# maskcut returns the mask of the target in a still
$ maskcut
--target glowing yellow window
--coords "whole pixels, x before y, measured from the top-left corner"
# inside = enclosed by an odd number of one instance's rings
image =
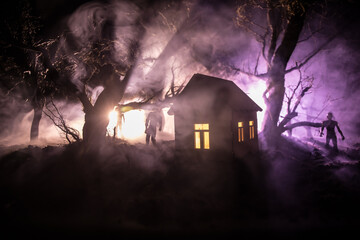
[[[196,149],[200,149],[201,147],[201,143],[200,132],[196,132],[195,130],[195,147]]]
[[[244,131],[243,122],[238,122],[238,142],[243,142],[244,140]]]
[[[209,126],[209,124],[194,124],[194,128],[195,132],[194,133],[195,149],[210,149]]]
[[[254,139],[255,137],[255,132],[254,121],[249,121],[249,127],[250,139]]]

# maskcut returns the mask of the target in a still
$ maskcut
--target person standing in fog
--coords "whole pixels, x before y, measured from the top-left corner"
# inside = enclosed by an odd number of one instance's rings
[[[330,139],[332,141],[334,150],[337,151],[338,151],[337,143],[337,139],[335,131],[335,126],[342,137],[342,140],[346,139],[345,138],[339,126],[337,121],[331,120],[333,119],[333,115],[331,111],[327,114],[327,118],[328,120],[323,121],[321,129],[320,136],[321,138],[323,135],[323,131],[325,127],[327,131],[326,140],[325,148],[329,148]]]
[[[157,111],[150,112],[147,117],[146,120],[145,125],[146,131],[145,129],[146,137],[146,144],[149,144],[151,138],[151,140],[152,144],[156,145],[156,135],[158,125],[159,127],[159,131],[163,130],[162,129],[162,116],[160,110],[155,110]]]

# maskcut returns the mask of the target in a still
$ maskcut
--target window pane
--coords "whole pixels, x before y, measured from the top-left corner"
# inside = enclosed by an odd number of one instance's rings
[[[243,142],[244,140],[244,129],[242,128],[238,128],[238,140],[239,142]]]
[[[238,142],[243,142],[244,140],[244,130],[243,126],[244,126],[243,122],[238,122]]]
[[[254,121],[249,121],[249,126],[253,126],[254,125]]]
[[[194,124],[194,129],[197,130],[202,130],[202,124]]]
[[[204,132],[204,149],[210,149],[209,136],[209,132]]]
[[[249,131],[250,129],[250,139],[253,139],[254,137],[254,126],[250,126]]]
[[[201,147],[200,136],[200,132],[195,132],[195,147],[196,149],[200,149]]]
[[[209,130],[209,124],[208,123],[206,124],[194,124],[194,129],[197,130]]]

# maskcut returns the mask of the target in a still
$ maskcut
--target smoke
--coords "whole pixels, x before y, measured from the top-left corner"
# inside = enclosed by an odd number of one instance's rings
[[[135,27],[135,22],[138,17],[139,11],[135,4],[127,1],[123,1],[97,2],[96,1],[86,3],[77,8],[66,20],[67,33],[62,36],[58,46],[56,58],[66,62],[72,66],[71,76],[70,81],[82,92],[84,84],[96,69],[96,65],[103,65],[107,63],[116,63],[121,68],[129,64],[127,59],[129,54],[129,47],[135,38],[137,30]]]
[[[165,4],[159,3],[154,8],[157,13],[149,22],[145,23],[146,31],[145,35],[141,42],[141,52],[138,63],[127,90],[128,95],[149,94],[166,89],[174,77],[176,86],[187,82],[195,72],[215,74],[219,77],[232,77],[235,81],[238,77],[237,74],[231,74],[220,64],[232,64],[236,65],[243,60],[256,57],[252,50],[254,41],[249,41],[248,36],[235,28],[233,23],[234,9],[223,4],[219,9],[210,4],[194,1],[189,11],[188,2]],[[68,19],[67,23],[73,37],[66,42],[67,45],[75,45],[79,48],[87,48],[92,44],[105,39],[110,39],[115,42],[110,52],[112,59],[120,65],[126,63],[129,43],[136,38],[137,30],[134,23],[142,11],[134,5],[125,1],[112,1],[108,3],[92,2],[80,6]],[[83,80],[84,76],[88,76],[87,69],[78,58],[73,77],[74,82]]]
[[[261,44],[251,35],[233,25],[237,7],[231,4],[202,1],[164,2],[160,1],[153,6],[154,13],[151,19],[143,24],[146,30],[140,44],[140,52],[137,65],[127,88],[124,101],[139,99],[160,92],[160,98],[164,96],[174,80],[176,86],[185,85],[194,73],[201,73],[232,80],[264,110],[258,114],[259,129],[261,130],[263,116],[267,110],[262,96],[265,88],[265,81],[245,76],[230,67],[253,71],[256,65],[259,73],[266,72],[266,62],[261,58],[257,64],[257,59],[261,50]],[[81,92],[85,82],[94,68],[88,60],[95,57],[90,54],[97,51],[98,44],[111,41],[105,58],[98,58],[99,62],[104,61],[112,61],[121,67],[128,66],[129,45],[136,39],[138,31],[136,23],[144,10],[133,2],[116,0],[104,2],[100,1],[88,2],[80,6],[66,18],[66,31],[60,41],[57,51],[57,57],[67,59],[73,70],[70,79]],[[298,109],[299,115],[294,121],[308,121],[321,122],[328,111],[332,111],[350,142],[359,141],[353,133],[360,128],[359,122],[353,120],[358,118],[359,112],[351,106],[358,100],[358,84],[356,70],[356,63],[359,55],[355,45],[344,39],[337,38],[307,64],[303,71],[304,76],[314,77],[314,83],[310,93],[303,98],[301,105]],[[289,63],[289,67],[294,65],[308,55],[315,47],[323,42],[327,35],[315,35],[312,41],[299,43]],[[94,102],[102,89],[101,79],[97,86],[86,86]],[[287,86],[295,85],[299,77],[299,73],[295,71],[285,77]],[[294,129],[294,136],[302,137],[308,133],[302,128]],[[255,10],[252,15],[262,23],[266,17]],[[286,104],[284,104],[281,116],[286,116]],[[307,38],[308,32],[304,31],[300,39]],[[312,134],[317,135],[317,129],[312,129]],[[310,25],[319,20],[314,17]],[[170,118],[167,122],[173,122]]]
[[[233,19],[234,9],[224,5],[219,8],[200,2],[189,2],[165,4],[160,2],[155,6],[156,14],[149,22],[143,23],[146,30],[145,34],[140,43],[141,49],[138,62],[126,91],[124,101],[129,101],[161,92],[160,98],[164,96],[174,80],[175,86],[185,85],[194,73],[203,73],[233,80],[246,92],[254,93],[255,101],[264,108],[264,104],[260,96],[265,86],[262,82],[252,85],[248,84],[252,79],[246,78],[226,69],[226,65],[237,64],[252,56],[247,60],[248,64],[256,57],[251,50],[255,46],[253,41],[248,41],[248,36],[234,28]],[[111,1],[109,2],[88,2],[77,8],[66,20],[69,33],[63,36],[58,47],[57,58],[67,58],[73,69],[70,80],[81,92],[84,87],[84,83],[94,69],[88,59],[95,57],[90,54],[97,51],[94,46],[105,44],[110,40],[109,55],[97,57],[99,61],[112,61],[121,66],[127,65],[130,42],[136,40],[138,30],[135,23],[142,13],[138,6],[127,1]],[[173,119],[166,114],[166,131],[159,133],[159,137],[170,139],[173,133]],[[101,91],[102,87],[85,85],[93,103]],[[102,85],[102,78],[98,84]]]
[[[285,223],[291,221],[298,225],[301,219],[314,216],[311,211],[318,212],[316,203],[308,208],[309,192],[320,190],[327,197],[334,195],[327,183],[329,172],[319,167],[315,170],[309,149],[302,149],[293,142],[283,142],[276,158],[271,158],[266,168],[266,175],[259,174],[249,178],[264,178],[267,184],[261,194],[268,194],[269,201],[265,201],[250,189],[251,182],[241,166],[234,167],[221,156],[212,156],[214,160],[192,158],[186,159],[185,151],[180,162],[174,155],[174,118],[168,115],[167,108],[163,110],[165,121],[162,132],[157,133],[158,146],[146,146],[144,132],[135,139],[127,139],[130,144],[120,140],[98,147],[99,156],[84,155],[79,146],[75,144],[57,148],[49,147],[43,149],[30,147],[1,159],[3,178],[10,187],[17,185],[3,200],[6,204],[15,200],[9,211],[29,211],[29,222],[37,220],[37,224],[49,226],[43,222],[56,215],[53,225],[68,224],[112,226],[122,229],[166,228],[195,229],[202,223],[206,229],[227,225],[232,219],[236,219],[236,228],[241,229],[252,221],[261,226],[272,221],[272,216],[285,216]],[[141,50],[138,64],[127,88],[128,101],[162,90],[163,96],[174,78],[176,85],[186,84],[194,73],[201,73],[232,80],[264,110],[258,114],[259,130],[266,107],[261,96],[265,89],[265,82],[242,75],[228,67],[232,65],[244,69],[254,69],[261,45],[245,33],[233,27],[234,9],[221,4],[215,8],[203,1],[189,12],[186,5],[168,5],[150,22],[146,24],[146,33],[141,43]],[[346,137],[344,148],[360,141],[358,134],[360,129],[358,104],[359,100],[358,58],[360,52],[345,39],[337,39],[309,62],[303,73],[315,79],[310,93],[303,98],[296,121],[322,122],[329,110],[333,112]],[[120,65],[126,65],[129,44],[136,34],[134,23],[140,13],[140,9],[130,1],[90,2],[81,6],[69,16],[67,23],[72,36],[61,40],[58,53],[70,58],[75,67],[71,80],[80,90],[91,70],[77,53],[80,48],[92,53],[91,45],[104,39],[112,38],[114,42],[110,58]],[[29,132],[33,114],[27,106],[17,100],[1,104],[2,121],[2,126],[13,126],[2,130],[0,145],[29,144]],[[56,104],[69,124],[81,133],[84,117],[81,105],[58,100]],[[66,143],[63,136],[44,115],[40,125],[40,137],[38,144],[42,146]],[[313,43],[301,43],[292,57],[288,66],[292,66],[314,48]],[[103,86],[86,86],[93,102],[103,90]],[[270,217],[264,221],[257,219],[259,208],[270,208]],[[286,85],[295,85],[300,75],[296,71],[286,76]],[[303,137],[308,133],[302,128],[294,130],[294,136]],[[339,174],[346,181],[353,180],[353,172]],[[258,68],[259,73],[266,72],[266,63],[260,60]],[[145,123],[140,121],[134,128],[143,129]],[[15,109],[26,108],[17,116]],[[311,129],[314,138],[319,129]],[[14,161],[21,166],[11,168]],[[142,121],[146,117],[147,111],[143,111]],[[287,112],[284,104],[283,116]],[[334,210],[328,206],[329,213]],[[327,202],[325,197],[320,203]],[[27,161],[21,161],[24,155]],[[209,96],[198,96],[204,99]]]
[[[0,106],[2,123],[2,130],[0,134],[0,146],[12,146],[20,148],[29,144],[42,146],[63,144],[67,143],[64,135],[44,113],[42,117],[39,128],[39,139],[35,141],[30,141],[30,131],[34,113],[29,103],[24,101],[21,97],[11,96],[4,96],[1,92],[3,101]],[[63,101],[54,101],[57,107],[68,125],[76,129],[81,133],[84,120],[81,104],[70,103]]]
[[[359,142],[358,130],[359,122],[358,120],[359,112],[354,106],[359,102],[359,88],[355,85],[358,81],[358,63],[359,52],[357,48],[351,47],[346,39],[338,38],[330,43],[326,48],[318,53],[302,70],[303,77],[308,76],[313,77],[314,81],[309,93],[302,99],[301,105],[298,109],[299,115],[294,121],[304,121],[321,122],[325,120],[328,112],[333,112],[335,119],[338,123],[346,138],[345,142],[340,141],[339,144],[345,148],[352,147],[355,143]],[[293,67],[296,61],[303,58],[304,52],[309,53],[314,47],[310,42],[307,46],[299,45],[298,49],[289,65]],[[290,85],[295,86],[299,78],[299,73],[296,71],[286,76],[288,86]],[[308,136],[305,128],[299,128],[294,130],[294,135],[300,137]],[[314,138],[319,138],[319,129],[311,129]],[[286,115],[286,110],[284,107],[282,116]]]

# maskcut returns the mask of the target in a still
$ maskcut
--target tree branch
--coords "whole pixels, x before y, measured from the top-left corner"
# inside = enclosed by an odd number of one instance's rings
[[[321,31],[323,29],[321,28],[318,29],[312,32],[306,37],[305,38],[298,41],[298,44],[302,42],[304,42],[308,40],[312,37],[317,33]]]
[[[240,27],[244,28],[246,31],[255,36],[255,37],[258,41],[262,42],[263,39],[265,39],[264,35],[261,34],[256,31],[251,27],[253,27],[261,29],[265,31],[267,31],[267,28],[258,24],[255,22],[249,19],[246,15],[247,10],[244,8],[246,8],[246,4],[242,6],[238,6],[236,10],[236,15],[237,15],[235,19],[236,20],[235,24]]]
[[[285,74],[292,72],[294,70],[300,69],[301,68],[306,64],[315,56],[322,50],[331,42],[332,42],[339,33],[336,33],[311,53],[299,64],[300,63],[296,63],[296,66],[294,66],[289,69],[285,70]]]
[[[281,132],[284,132],[291,129],[295,129],[293,128],[304,126],[315,127],[317,128],[322,126],[322,123],[317,123],[305,121],[301,121],[303,122],[299,122],[285,126],[286,127],[281,128]]]
[[[288,113],[292,112],[291,111],[291,103],[294,96],[297,90],[301,84],[302,80],[301,71],[300,73],[300,78],[295,88],[295,90],[294,88],[291,95],[288,99]]]
[[[57,107],[56,106],[52,99],[51,99],[49,103],[50,103],[53,110],[51,110],[47,103],[45,106],[47,111],[43,110],[43,112],[54,124],[57,127],[64,133],[67,140],[70,144],[72,142],[69,136],[71,136],[76,142],[80,141],[79,132],[79,131],[73,128],[68,126],[64,118]]]
[[[298,112],[297,114],[296,110],[300,103],[302,98],[305,94],[311,87],[312,86],[307,86],[309,87],[304,88],[301,93],[292,110],[292,111],[289,112],[280,123],[279,126],[281,128],[287,124],[292,119],[298,115]]]
[[[256,74],[243,70],[234,66],[230,65],[229,67],[234,71],[237,73],[238,72],[239,72],[246,75],[250,77],[254,77],[262,80],[267,80],[268,75],[269,77],[268,73]]]
[[[268,52],[268,54],[266,59],[268,63],[271,63],[271,61],[275,52],[277,42],[280,32],[281,32],[279,28],[280,28],[281,23],[280,22],[280,18],[277,13],[276,15],[276,10],[273,5],[272,1],[267,1],[267,16],[268,26],[271,32],[270,42]]]

